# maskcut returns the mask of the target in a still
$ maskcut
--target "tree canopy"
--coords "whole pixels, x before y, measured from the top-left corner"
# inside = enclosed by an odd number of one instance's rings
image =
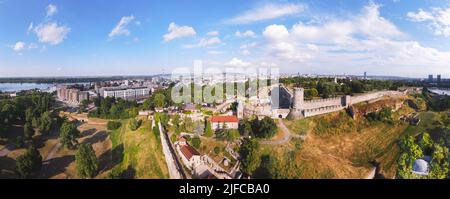
[[[77,173],[79,177],[84,178],[91,178],[95,176],[98,170],[98,161],[95,152],[90,144],[81,144],[78,149],[75,157]]]
[[[250,175],[259,167],[261,160],[261,158],[259,152],[259,146],[258,142],[254,139],[244,138],[243,142],[240,148],[239,152],[241,159],[241,167],[242,171]]]
[[[77,138],[79,137],[80,133],[75,124],[71,122],[65,121],[62,125],[60,129],[60,135],[59,137],[61,144],[69,149],[73,149],[78,143]]]

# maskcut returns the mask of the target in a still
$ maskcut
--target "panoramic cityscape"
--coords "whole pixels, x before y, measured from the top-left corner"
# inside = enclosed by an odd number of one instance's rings
[[[333,1],[202,1],[92,1],[50,1],[0,0],[0,23],[3,27],[0,38],[0,179],[312,179],[450,179],[450,42],[450,1],[435,1],[407,2],[403,0]],[[27,14],[18,14],[22,8]]]

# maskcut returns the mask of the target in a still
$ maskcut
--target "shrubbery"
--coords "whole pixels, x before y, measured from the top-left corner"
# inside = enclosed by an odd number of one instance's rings
[[[109,121],[107,124],[107,129],[110,130],[115,130],[120,128],[122,124],[121,122],[115,121]]]

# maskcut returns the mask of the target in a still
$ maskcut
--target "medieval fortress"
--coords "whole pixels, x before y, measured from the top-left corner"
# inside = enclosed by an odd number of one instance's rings
[[[373,102],[381,99],[385,97],[400,97],[406,95],[406,92],[394,91],[377,91],[353,96],[347,95],[341,97],[313,100],[304,100],[304,88],[294,88],[293,92],[286,88],[280,85],[280,91],[283,90],[290,96],[290,102],[291,106],[288,108],[274,108],[267,104],[262,103],[245,106],[244,111],[244,115],[250,115],[252,114],[260,116],[269,116],[273,118],[304,118],[339,111],[348,108],[353,105],[363,102]]]

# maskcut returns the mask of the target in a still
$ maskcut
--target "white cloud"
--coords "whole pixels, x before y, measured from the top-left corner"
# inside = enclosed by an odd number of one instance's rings
[[[200,39],[200,41],[196,44],[184,45],[185,48],[191,48],[204,47],[208,47],[215,46],[221,44],[221,40],[217,37],[214,37],[210,38],[204,38]]]
[[[56,5],[50,4],[47,6],[46,16],[49,17],[53,16],[54,15],[58,12],[58,9]]]
[[[130,33],[129,29],[127,29],[127,25],[135,19],[133,15],[129,16],[126,16],[122,17],[118,23],[112,30],[109,34],[108,37],[111,38],[118,36],[125,35],[127,36],[131,34]]]
[[[426,22],[430,23],[428,25],[431,30],[435,32],[433,33],[438,36],[442,36],[449,37],[450,35],[450,7],[446,8],[434,8],[429,11],[426,11],[422,9],[420,9],[416,12],[411,12],[407,13],[407,15],[411,21],[418,22]]]
[[[255,48],[258,44],[256,42],[252,42],[254,43],[243,44],[240,46],[241,52],[242,55],[247,56],[251,54],[250,49]]]
[[[25,49],[26,45],[24,42],[20,41],[18,42],[16,42],[12,47],[12,48],[15,52],[19,52]]]
[[[239,31],[235,32],[235,36],[238,37],[256,37],[256,35],[253,31],[249,30],[246,31],[242,33]]]
[[[207,36],[218,36],[219,34],[219,32],[217,31],[211,31],[207,33]]]
[[[65,26],[60,26],[56,23],[54,22],[50,22],[52,23],[41,24],[34,28],[34,31],[38,38],[40,43],[47,43],[53,45],[57,45],[61,43],[67,36],[67,35],[71,30],[69,27]]]
[[[266,27],[263,33],[266,43],[265,48],[268,58],[274,58],[280,62],[285,63],[289,63],[293,66],[303,63],[302,65],[326,67],[336,67],[336,71],[341,71],[342,67],[346,66],[356,70],[360,67],[365,66],[387,68],[389,72],[396,67],[406,67],[425,70],[424,67],[434,66],[440,68],[446,68],[450,62],[450,52],[443,52],[433,48],[425,47],[415,41],[407,40],[403,33],[391,22],[381,16],[379,11],[380,7],[377,4],[371,3],[362,9],[361,13],[345,20],[340,20],[333,18],[319,24],[309,24],[307,25],[300,23],[294,25],[289,30],[283,25],[274,24]]]
[[[243,60],[236,58],[234,58],[225,64],[226,66],[239,67],[243,67],[250,66],[251,64],[251,63],[243,61]]]
[[[303,4],[296,4],[291,3],[287,4],[266,4],[260,7],[255,8],[244,13],[240,15],[224,21],[229,24],[246,24],[266,20],[273,19],[285,16],[293,15],[304,11],[305,7]]]
[[[188,37],[196,35],[195,29],[189,26],[179,26],[173,22],[169,24],[168,33],[163,36],[165,42],[168,42],[175,39],[179,38]]]
[[[208,51],[208,54],[213,55],[218,55],[223,54],[223,52],[221,51],[210,50],[212,51]]]
[[[34,22],[31,22],[28,27],[27,31],[27,35],[31,32],[33,31],[34,24],[32,23]]]
[[[30,43],[28,46],[28,49],[37,49],[39,46],[38,45],[34,43]]]

